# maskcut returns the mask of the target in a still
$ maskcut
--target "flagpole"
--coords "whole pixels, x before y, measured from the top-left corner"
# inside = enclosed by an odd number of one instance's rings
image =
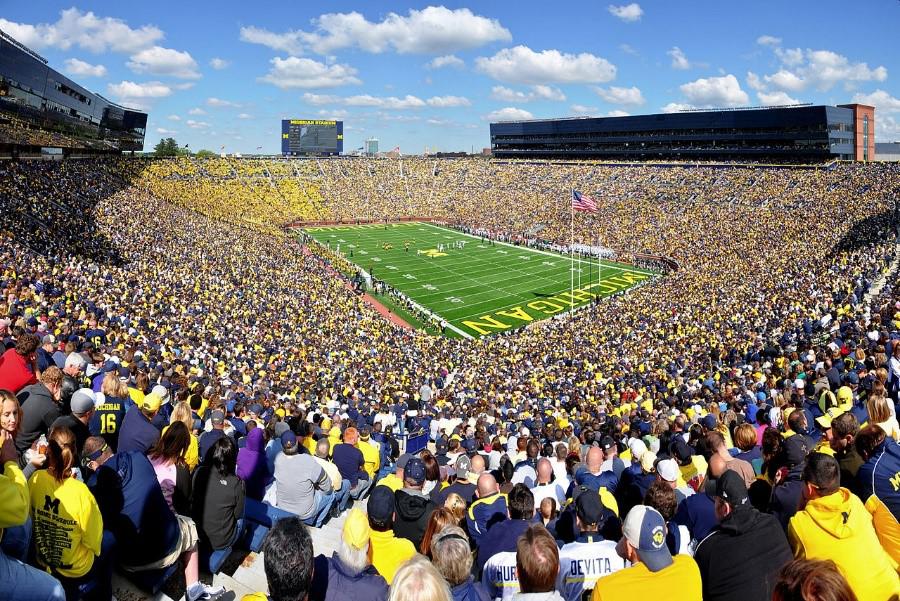
[[[574,243],[574,187],[571,192],[570,205],[570,246],[569,250],[570,254],[570,298],[573,298],[574,284],[574,251],[573,247]],[[570,312],[570,320],[574,314]]]

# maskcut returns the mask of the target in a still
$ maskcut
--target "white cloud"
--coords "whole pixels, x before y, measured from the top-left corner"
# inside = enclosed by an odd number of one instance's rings
[[[231,65],[230,61],[221,58],[215,57],[208,62],[212,68],[216,70],[222,70]]]
[[[189,110],[187,114],[195,116],[206,115],[206,111],[201,108],[197,107],[196,107]]]
[[[426,101],[429,106],[437,108],[449,108],[465,106],[471,106],[471,102],[465,97],[448,95],[446,96],[435,96],[430,98]]]
[[[487,114],[483,118],[484,120],[491,121],[507,121],[526,120],[533,119],[533,115],[528,111],[513,107],[506,107]]]
[[[102,18],[97,16],[92,12],[82,12],[76,8],[61,10],[59,19],[53,23],[41,23],[34,25],[15,22],[0,18],[0,28],[20,42],[36,50],[49,47],[67,50],[75,46],[96,53],[101,53],[108,50],[124,53],[133,53],[148,47],[163,38],[163,32],[155,26],[146,25],[136,29],[131,28],[122,20],[108,17]]]
[[[358,12],[324,14],[313,20],[314,32],[290,31],[281,34],[255,27],[243,27],[240,32],[240,40],[264,45],[276,50],[298,55],[308,48],[319,54],[329,54],[340,49],[357,47],[366,52],[377,53],[393,50],[399,53],[438,54],[473,48],[497,41],[510,41],[512,36],[497,20],[477,15],[467,8],[452,10],[442,6],[430,6],[420,10],[410,9],[405,17],[391,12],[379,22],[372,22]]]
[[[92,65],[76,58],[71,58],[64,61],[64,70],[68,73],[74,76],[85,77],[104,77],[107,73],[106,67],[102,65]]]
[[[635,55],[635,56],[639,55],[638,51],[630,45],[626,43],[619,44],[619,49],[626,54]]]
[[[158,81],[153,81],[140,83],[124,80],[116,84],[111,83],[107,85],[107,89],[108,93],[121,103],[131,108],[146,110],[157,100],[171,95],[174,91],[170,86]]]
[[[340,102],[340,98],[332,95],[325,95],[310,93],[304,93],[302,98],[307,104],[318,105],[335,104]]]
[[[690,69],[691,65],[683,51],[678,47],[676,46],[667,51],[667,55],[672,56],[672,61],[671,65],[673,69],[684,70]]]
[[[267,75],[259,79],[282,89],[295,88],[319,88],[336,87],[346,85],[357,85],[363,82],[356,76],[357,70],[351,66],[337,63],[328,65],[311,59],[291,56],[285,59],[276,57],[271,60],[272,67]]]
[[[630,113],[627,112],[622,110],[612,110],[607,113],[606,117],[621,117],[630,116]]]
[[[238,108],[242,106],[238,103],[222,99],[215,97],[210,97],[206,99],[206,105],[211,107],[218,108]]]
[[[187,126],[192,129],[204,129],[210,127],[210,123],[190,119],[186,121]]]
[[[781,64],[779,70],[772,74],[763,76],[763,80],[768,84],[783,91],[798,93],[811,87],[824,93],[840,83],[847,89],[852,89],[857,83],[871,81],[884,82],[888,75],[887,70],[883,65],[871,69],[866,62],[853,62],[845,56],[829,50],[796,49],[783,49],[777,46],[773,51]]]
[[[439,56],[431,60],[426,66],[431,69],[438,69],[446,67],[461,68],[465,66],[465,61],[451,54],[447,55]]]
[[[781,38],[769,35],[762,35],[757,38],[756,43],[760,45],[767,46],[779,46],[782,40]]]
[[[900,120],[897,119],[891,116],[884,116],[876,119],[876,140],[889,141],[900,141]]]
[[[766,87],[765,85],[757,74],[753,72],[748,72],[746,80],[750,88],[759,91],[764,91]]]
[[[571,113],[577,116],[595,116],[598,112],[598,107],[589,106],[578,104],[573,104],[570,108]]]
[[[131,69],[137,73],[149,73],[157,75],[170,76],[183,79],[197,79],[201,77],[197,63],[189,53],[159,46],[152,47],[135,53],[126,64]]]
[[[501,101],[508,102],[528,102],[536,100],[565,101],[566,97],[560,89],[555,87],[544,85],[533,85],[528,93],[501,86],[494,86],[492,89],[491,98]]]
[[[666,113],[671,113],[694,109],[695,107],[689,104],[683,103],[671,102],[661,108],[661,112]]]
[[[173,135],[178,133],[177,131],[173,130],[166,129],[166,128],[159,127],[155,129],[157,133],[163,135]]]
[[[348,106],[375,107],[384,109],[401,110],[419,108],[427,106],[425,101],[415,96],[407,95],[403,98],[393,97],[377,97],[367,94],[352,96],[344,99],[343,103]]]
[[[742,90],[738,81],[734,75],[729,74],[719,77],[701,78],[689,83],[682,84],[679,88],[690,104],[699,107],[735,107],[749,104],[749,96]]]
[[[640,20],[640,19],[644,12],[638,3],[632,3],[627,5],[609,5],[608,8],[609,13],[625,22],[634,22]]]
[[[480,57],[476,59],[477,69],[499,81],[508,83],[531,84],[564,83],[604,83],[616,78],[616,67],[605,59],[588,53],[575,54],[564,54],[555,49],[536,52],[526,46],[521,45],[500,50],[492,57]]]
[[[758,91],[757,96],[761,104],[765,106],[774,106],[800,104],[800,101],[790,96],[786,92],[780,91],[774,91],[770,92],[762,91]]]
[[[612,86],[608,88],[593,87],[594,90],[600,98],[611,104],[639,106],[644,104],[645,100],[639,88],[633,86],[628,88],[622,87]]]
[[[866,94],[858,93],[853,97],[852,102],[876,107],[876,112],[881,113],[893,113],[900,112],[900,99],[893,97],[887,92],[878,88],[870,94]],[[881,117],[879,115],[876,124]]]
[[[237,115],[237,118],[243,120],[251,120],[254,118],[253,115],[246,113],[241,113]]]
[[[247,27],[241,27],[239,35],[239,39],[245,42],[263,45],[273,50],[287,53],[293,55],[303,54],[303,48],[300,40],[302,32],[292,31],[280,34],[265,29],[252,26]]]
[[[339,120],[344,118],[349,115],[348,111],[341,109],[333,110],[329,110],[321,109],[316,113],[320,116],[329,120]]]
[[[168,116],[167,119],[173,121],[180,121],[182,120],[181,117],[175,114],[172,114]]]

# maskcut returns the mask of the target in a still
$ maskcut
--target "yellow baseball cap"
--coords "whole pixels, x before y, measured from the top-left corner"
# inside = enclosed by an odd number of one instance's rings
[[[846,412],[841,409],[836,407],[833,407],[828,409],[826,413],[816,418],[816,421],[822,428],[827,429],[831,427],[832,421],[844,413]]]
[[[162,400],[157,394],[152,393],[145,395],[145,396],[141,404],[141,409],[145,411],[155,412],[159,410]]]
[[[364,549],[369,542],[371,531],[366,514],[358,508],[353,508],[349,513],[344,524],[342,531],[343,540],[354,549]]]

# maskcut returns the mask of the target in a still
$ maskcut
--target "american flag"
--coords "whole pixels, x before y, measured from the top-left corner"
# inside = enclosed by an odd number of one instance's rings
[[[591,197],[575,190],[572,190],[572,207],[574,211],[589,212],[593,213],[597,212],[597,202]]]

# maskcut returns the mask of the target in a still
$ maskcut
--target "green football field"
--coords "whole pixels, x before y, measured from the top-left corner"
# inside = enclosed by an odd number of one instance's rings
[[[545,319],[637,285],[659,275],[654,272],[615,262],[584,259],[575,259],[574,268],[568,255],[488,241],[447,228],[417,222],[413,223],[327,226],[305,228],[305,232],[321,243],[339,252],[356,265],[404,294],[424,309],[447,323],[450,330],[463,337],[474,338],[517,328],[532,322]],[[574,273],[574,289],[569,286]]]

